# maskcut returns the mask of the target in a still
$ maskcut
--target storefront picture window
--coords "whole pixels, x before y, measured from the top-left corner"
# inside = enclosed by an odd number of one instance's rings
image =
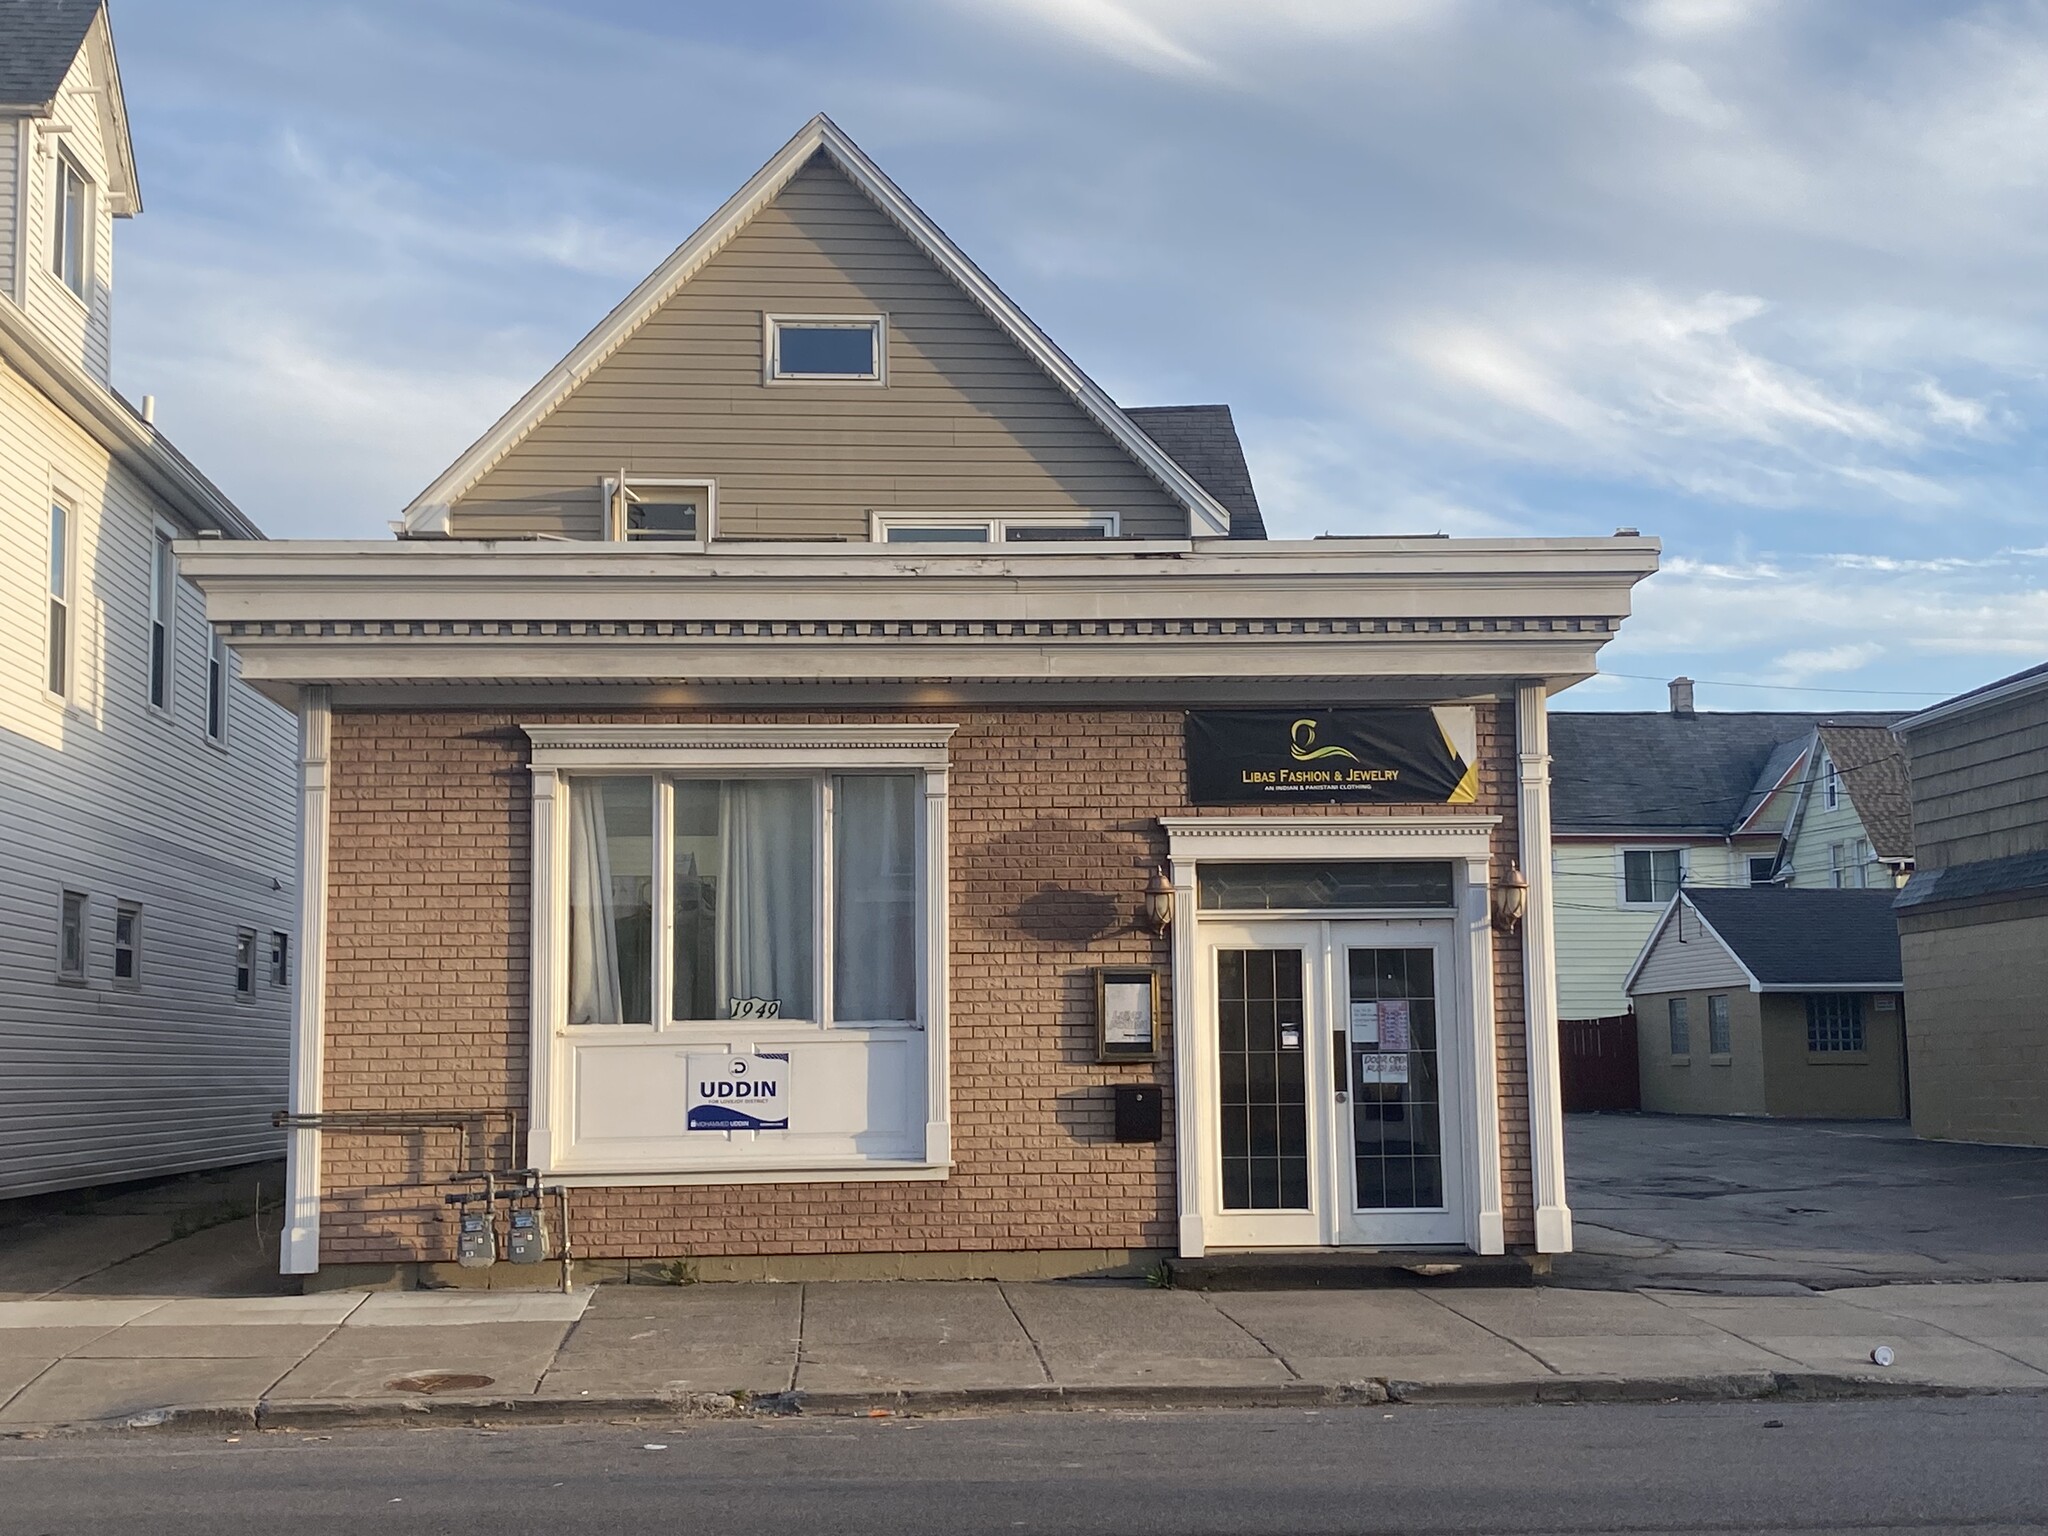
[[[828,1016],[818,972],[830,926],[830,1019],[836,1023],[910,1023],[919,1018],[922,785],[916,773],[758,777],[571,777],[569,781],[569,1017],[571,1025],[715,1022],[739,1018],[818,1021]],[[659,924],[670,934],[665,1018],[653,1018]],[[832,852],[829,880],[821,880],[820,827]]]

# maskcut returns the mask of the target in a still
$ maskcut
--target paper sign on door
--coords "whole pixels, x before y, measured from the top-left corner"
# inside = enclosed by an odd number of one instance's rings
[[[1408,1058],[1406,1052],[1365,1052],[1358,1055],[1359,1079],[1362,1083],[1382,1083],[1405,1084],[1409,1081]]]
[[[1354,1001],[1350,1003],[1349,1025],[1351,1038],[1354,1043],[1364,1045],[1378,1045],[1380,1040],[1380,1005],[1374,1001]]]
[[[1379,1044],[1383,1050],[1391,1052],[1406,1052],[1412,1048],[1410,1029],[1410,1003],[1405,1000],[1388,1000],[1379,1003]],[[1405,1070],[1402,1078],[1389,1080],[1405,1081]]]

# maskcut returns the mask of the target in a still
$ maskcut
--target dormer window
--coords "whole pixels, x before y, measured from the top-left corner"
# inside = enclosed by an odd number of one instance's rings
[[[882,383],[886,378],[886,328],[882,316],[764,316],[765,377],[768,382],[815,382]]]
[[[55,159],[52,219],[52,271],[81,301],[87,297],[91,216],[91,185],[68,154],[60,150]]]
[[[604,480],[604,497],[607,510],[607,538],[613,541],[650,542],[701,548],[708,544],[715,510],[715,481],[633,476]]]

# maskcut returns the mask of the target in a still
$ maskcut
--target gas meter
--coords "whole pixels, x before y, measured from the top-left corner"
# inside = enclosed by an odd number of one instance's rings
[[[488,1201],[479,1206],[465,1199],[458,1208],[459,1229],[457,1243],[457,1262],[464,1267],[488,1267],[497,1261],[497,1249],[492,1208]]]
[[[513,1263],[529,1264],[542,1262],[547,1256],[547,1236],[539,1199],[537,1195],[522,1198],[509,1210],[509,1232],[506,1257]]]

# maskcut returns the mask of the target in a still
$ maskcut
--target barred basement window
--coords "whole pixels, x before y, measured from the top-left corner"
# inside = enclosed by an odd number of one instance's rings
[[[1810,1054],[1862,1052],[1866,1049],[1861,995],[1855,994],[1816,994],[1807,998],[1807,1049]]]

